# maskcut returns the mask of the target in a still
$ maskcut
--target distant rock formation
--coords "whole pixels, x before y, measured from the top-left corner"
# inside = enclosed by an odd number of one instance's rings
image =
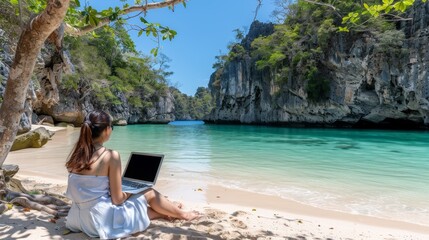
[[[401,23],[401,29],[405,34],[406,38],[397,54],[392,48],[388,51],[379,51],[375,37],[367,33],[352,36],[343,34],[336,34],[331,40],[331,48],[322,61],[323,71],[330,79],[330,89],[327,101],[319,102],[310,102],[306,92],[306,81],[287,81],[287,87],[278,93],[271,72],[256,70],[255,61],[249,57],[236,61],[230,62],[221,73],[217,72],[213,73],[210,79],[209,87],[216,98],[216,107],[204,120],[210,123],[282,124],[280,125],[316,126],[388,127],[401,128],[427,128],[429,124],[429,73],[427,67],[429,63],[429,3],[424,4],[419,2],[409,11],[414,20]],[[254,22],[248,34],[242,45],[249,50],[249,43],[256,36],[269,34],[272,29],[272,24],[265,24]]]

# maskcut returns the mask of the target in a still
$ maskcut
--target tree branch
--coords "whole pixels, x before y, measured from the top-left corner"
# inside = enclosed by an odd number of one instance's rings
[[[121,15],[126,15],[133,12],[145,12],[149,10],[167,7],[169,6],[173,6],[178,3],[186,1],[187,0],[167,0],[162,2],[147,3],[147,1],[145,5],[141,5],[133,6],[126,8],[121,11]],[[70,35],[75,36],[81,36],[86,34],[87,33],[104,26],[109,25],[112,20],[111,21],[108,15],[107,17],[101,18],[98,23],[98,24],[94,26],[90,25],[80,28],[76,28],[68,24],[66,24],[65,32]]]
[[[257,17],[258,13],[259,10],[262,4],[262,0],[257,0],[258,4],[257,4],[254,17],[253,21],[255,21]]]
[[[336,7],[333,5],[321,2],[319,2],[311,0],[303,0],[303,1],[313,4],[318,5],[325,6],[334,10],[338,17],[339,16],[341,19],[342,17],[339,13]]]

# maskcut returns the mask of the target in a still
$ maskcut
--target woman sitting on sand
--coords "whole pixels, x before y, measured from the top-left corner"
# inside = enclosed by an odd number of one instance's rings
[[[143,231],[150,225],[150,220],[159,218],[192,220],[200,216],[197,212],[186,212],[182,210],[180,204],[174,204],[154,189],[147,190],[139,194],[131,194],[122,192],[121,181],[121,161],[118,152],[105,148],[102,143],[108,141],[113,129],[110,115],[102,111],[94,111],[87,115],[81,128],[79,138],[67,161],[66,166],[69,172],[68,185],[66,194],[73,202],[67,217],[66,227],[73,231],[81,231],[92,237],[99,237],[105,239],[124,237],[134,233]]]

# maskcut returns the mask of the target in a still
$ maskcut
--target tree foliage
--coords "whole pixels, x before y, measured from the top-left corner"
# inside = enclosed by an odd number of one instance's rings
[[[214,105],[213,99],[208,89],[209,88],[199,87],[193,97],[182,93],[177,89],[172,87],[171,90],[173,94],[175,101],[175,115],[178,120],[201,120],[205,115],[209,114]]]
[[[406,21],[411,19],[404,17],[405,11],[412,6],[417,0],[388,0],[374,1],[370,0],[360,1],[356,1],[356,8],[345,11],[344,5],[341,3],[349,1],[335,1],[313,0],[302,0],[308,3],[321,6],[328,7],[336,11],[338,16],[342,18],[341,25],[337,26],[339,31],[347,32],[351,29],[361,29],[366,26],[375,19],[382,17],[386,21],[394,22],[399,21]],[[418,0],[424,3],[428,0]]]
[[[130,1],[124,0],[122,6],[106,7],[106,9],[99,10],[88,4],[81,5],[80,0],[71,0],[70,6],[64,19],[65,25],[65,30],[68,35],[77,36],[82,36],[92,31],[93,36],[97,36],[93,31],[98,28],[105,27],[109,28],[113,22],[117,26],[122,26],[122,29],[111,29],[116,34],[123,34],[124,30],[134,30],[138,32],[138,36],[143,35],[147,37],[153,37],[159,43],[160,40],[171,40],[177,35],[176,31],[159,23],[151,22],[139,15],[153,9],[167,7],[174,11],[175,4],[181,3],[186,7],[186,0],[171,0],[156,2],[143,2],[139,0]],[[42,0],[22,0],[26,10],[33,14],[40,14],[46,7],[46,1]],[[131,39],[124,39],[123,46],[131,48],[135,47]],[[129,19],[138,17],[140,25],[132,25],[128,23]],[[14,8],[18,10],[19,0],[8,0],[12,5],[17,6]],[[156,56],[160,47],[155,47],[150,52]],[[135,15],[129,15],[135,12]]]

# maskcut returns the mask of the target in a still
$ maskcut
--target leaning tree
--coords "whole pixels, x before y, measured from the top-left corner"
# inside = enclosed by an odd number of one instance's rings
[[[141,24],[137,29],[139,37],[144,32],[147,36],[151,35],[159,39],[171,39],[176,35],[175,31],[156,23],[150,23],[143,17],[147,11],[159,8],[169,8],[173,10],[177,4],[182,3],[186,6],[186,0],[169,0],[154,2],[136,0],[133,6],[126,4],[121,7],[110,8],[99,11],[90,6],[80,7],[80,0],[50,0],[46,1],[38,0],[24,2],[24,0],[9,0],[18,6],[22,15],[22,6],[28,6],[35,14],[28,22],[23,29],[16,48],[15,55],[9,74],[0,110],[0,198],[32,208],[45,211],[55,215],[61,215],[63,209],[64,201],[46,196],[34,196],[27,194],[14,192],[8,189],[5,183],[9,176],[4,176],[2,170],[3,164],[11,148],[17,133],[20,119],[24,111],[24,104],[29,83],[39,52],[47,40],[55,45],[57,51],[61,53],[64,34],[76,36],[81,36],[101,27],[108,27],[110,23],[117,21],[126,22],[129,18],[139,17]],[[6,206],[0,202],[0,213]],[[150,51],[156,56],[157,48]]]
[[[24,104],[27,90],[37,57],[44,43],[48,39],[55,44],[57,50],[61,52],[62,46],[62,41],[64,34],[76,36],[81,36],[116,21],[124,21],[133,17],[139,17],[142,24],[137,30],[139,36],[144,33],[156,37],[164,39],[172,39],[176,33],[175,31],[156,23],[151,23],[145,20],[141,13],[145,14],[149,10],[168,7],[174,10],[175,5],[179,3],[187,4],[185,0],[169,0],[158,2],[152,2],[136,0],[136,5],[131,6],[126,4],[122,7],[109,8],[102,11],[98,11],[90,6],[81,9],[79,0],[72,0],[72,7],[70,7],[70,0],[48,0],[45,6],[41,1],[32,1],[34,3],[33,9],[42,11],[29,21],[22,33],[17,46],[14,60],[11,67],[0,111],[0,169],[3,164],[10,150],[16,135],[20,118],[24,110]],[[157,47],[150,52],[157,55]],[[137,13],[132,16],[128,16],[132,13]],[[12,3],[17,0],[11,0]],[[63,22],[66,18],[67,22]]]

